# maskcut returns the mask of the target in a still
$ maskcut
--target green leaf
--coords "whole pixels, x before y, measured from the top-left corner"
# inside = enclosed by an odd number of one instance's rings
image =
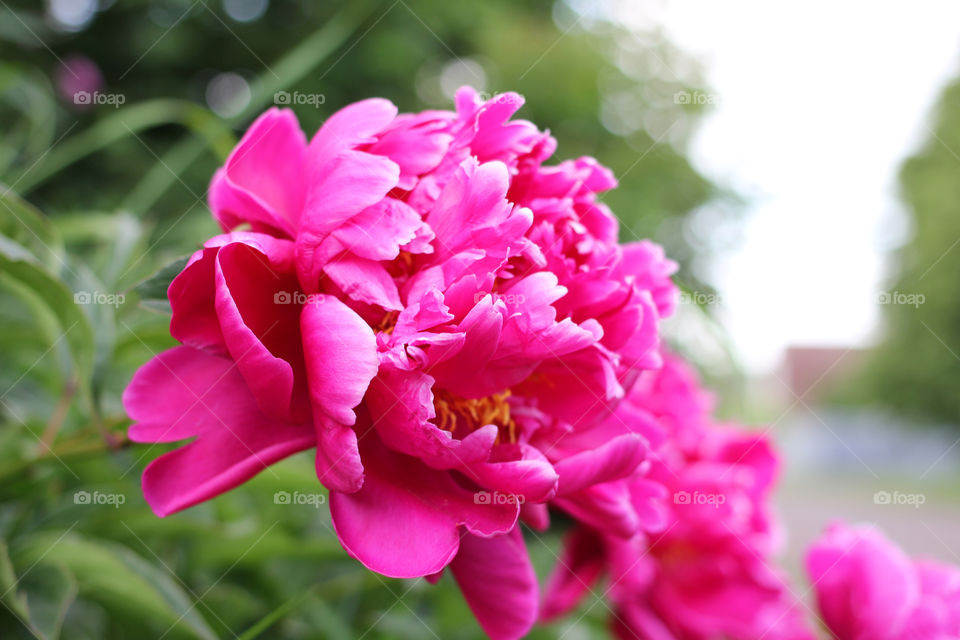
[[[212,128],[228,133],[225,126],[205,108],[185,100],[165,99],[154,99],[123,107],[104,117],[90,127],[55,146],[40,162],[22,173],[16,182],[21,193],[28,193],[37,186],[80,159],[85,157],[129,136],[136,136],[138,132],[166,124],[181,123],[191,128],[200,128],[198,134],[209,135]]]
[[[64,249],[62,241],[52,222],[44,214],[0,183],[0,234],[12,239],[26,248],[47,268],[56,273],[62,265]]]
[[[134,291],[139,294],[142,305],[155,310],[169,312],[170,308],[167,298],[167,291],[172,281],[184,268],[191,256],[184,256],[175,260],[163,267],[154,274],[134,287]]]
[[[17,590],[17,580],[13,565],[10,559],[6,542],[0,539],[0,603],[9,608],[11,612],[23,621],[29,618],[25,600]]]
[[[29,615],[28,619],[32,631],[42,640],[58,640],[67,611],[76,597],[78,590],[76,581],[67,569],[61,565],[38,564],[25,573],[21,578],[20,589],[25,598]]]
[[[166,569],[156,567],[123,545],[93,540],[69,533],[65,535],[53,532],[36,535],[16,547],[14,556],[18,562],[31,563],[38,562],[63,565],[76,577],[79,592],[83,597],[95,600],[110,610],[133,619],[151,620],[165,627],[174,627],[196,638],[212,640],[216,637],[185,592]]]
[[[7,279],[27,289],[37,298],[43,302],[50,315],[59,324],[60,336],[68,344],[75,369],[76,377],[82,393],[89,402],[89,385],[91,380],[94,355],[94,336],[89,320],[76,303],[74,294],[65,284],[43,268],[29,251],[6,237],[0,235],[0,281]]]

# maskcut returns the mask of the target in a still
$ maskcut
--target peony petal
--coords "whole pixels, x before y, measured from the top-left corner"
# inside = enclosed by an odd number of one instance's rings
[[[417,459],[388,450],[373,433],[359,441],[367,474],[362,488],[353,493],[331,492],[330,506],[333,523],[341,543],[350,555],[370,569],[391,577],[408,578],[433,574],[445,567],[457,552],[460,542],[460,525],[479,535],[490,536],[510,530],[517,520],[518,508],[516,504],[479,504],[473,493],[457,484],[448,472],[430,469]]]
[[[591,486],[572,495],[555,499],[554,504],[585,524],[601,531],[624,538],[629,538],[636,534],[642,525],[632,504],[629,488],[624,482],[610,482]]]
[[[307,146],[306,139],[292,111],[271,108],[255,121],[229,156],[223,168],[215,174],[210,189],[210,204],[213,214],[226,232],[243,223],[252,223],[254,230],[272,233],[281,232],[291,237],[295,234],[305,197],[304,166]]]
[[[311,155],[320,160],[331,157],[344,150],[374,141],[374,135],[385,129],[397,114],[397,108],[387,100],[382,98],[372,98],[350,104],[331,115],[311,140],[309,151]]]
[[[215,268],[217,248],[205,248],[195,253],[186,266],[173,280],[168,289],[168,297],[170,301],[172,313],[170,325],[171,336],[183,344],[199,348],[207,348],[214,352],[226,353],[227,349],[217,316],[214,302],[215,296]]]
[[[380,262],[358,257],[349,254],[345,254],[323,266],[323,271],[348,297],[359,302],[376,305],[387,310],[399,310],[403,308],[396,285],[393,279]]]
[[[160,517],[212,498],[246,481],[270,465],[292,454],[315,446],[315,437],[309,424],[291,424],[270,419],[262,414],[239,373],[230,360],[188,347],[177,347],[160,354],[139,370],[124,393],[124,407],[136,423],[130,428],[131,440],[148,442],[164,442],[195,436],[193,442],[160,457],[148,465],[143,476],[143,489],[146,500]]]
[[[302,420],[306,417],[305,376],[299,332],[300,307],[292,300],[298,289],[295,274],[276,270],[278,265],[288,265],[293,243],[275,240],[270,253],[263,253],[250,245],[236,242],[222,246],[216,255],[214,304],[225,344],[239,371],[265,414],[285,420]]]
[[[519,526],[507,534],[488,538],[482,538],[468,534],[464,535],[460,543],[460,551],[450,564],[450,568],[467,602],[484,630],[492,640],[507,640],[521,638],[529,632],[538,617],[539,596],[537,580]]]
[[[373,260],[394,260],[398,255],[401,247],[415,240],[423,227],[424,223],[419,213],[407,204],[394,198],[385,198],[376,204],[367,208],[333,231],[332,235],[349,251],[356,256]]]
[[[522,445],[501,445],[494,450],[494,457],[491,461],[463,465],[462,471],[466,477],[487,489],[505,494],[511,499],[515,499],[522,503],[528,502],[540,502],[552,498],[557,486],[558,476],[554,468],[543,454],[533,447]]]
[[[592,485],[620,479],[631,475],[646,457],[649,451],[647,444],[642,437],[632,434],[626,434],[615,438],[597,448],[580,452],[554,463],[554,467],[559,475],[558,495],[569,495]]]
[[[599,578],[604,568],[604,542],[592,529],[580,526],[568,533],[564,541],[563,552],[557,565],[547,581],[541,618],[546,621],[554,620],[572,611],[582,600]]]
[[[498,431],[494,425],[489,425],[471,433],[462,439],[454,438],[450,432],[439,429],[432,421],[435,417],[432,388],[434,379],[422,373],[393,370],[385,367],[371,384],[366,401],[374,424],[384,443],[396,451],[420,458],[426,465],[439,469],[450,469],[487,460],[490,456]]]
[[[353,410],[361,401],[378,368],[376,340],[372,330],[356,313],[336,298],[319,294],[310,297],[301,314],[301,328],[310,394],[318,440],[317,472],[328,488],[339,491],[356,491],[363,480],[355,433],[349,428],[357,419]]]

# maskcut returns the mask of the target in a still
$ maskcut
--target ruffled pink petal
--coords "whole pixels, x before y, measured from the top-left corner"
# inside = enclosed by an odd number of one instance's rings
[[[461,470],[467,478],[487,489],[504,494],[523,503],[528,502],[540,502],[550,499],[554,494],[557,486],[558,476],[554,468],[543,454],[535,448],[523,444],[519,445],[500,445],[495,449],[493,458],[488,462],[465,464]]]
[[[462,347],[456,354],[433,367],[429,372],[437,381],[441,387],[458,396],[469,398],[485,397],[501,391],[504,387],[499,380],[494,380],[487,376],[480,375],[496,349],[499,341],[503,320],[502,314],[494,306],[491,298],[487,296],[478,303],[457,326],[456,330],[465,334],[465,340]]]
[[[205,248],[195,253],[188,264],[173,280],[168,289],[168,297],[170,301],[172,313],[170,325],[171,336],[181,343],[198,348],[205,348],[215,352],[226,353],[227,349],[216,313],[215,302],[215,269],[217,248]]]
[[[291,424],[270,419],[262,414],[239,373],[230,360],[188,347],[177,347],[160,354],[139,370],[123,394],[124,407],[135,422],[130,429],[130,439],[143,442],[167,442],[195,436],[195,441],[158,458],[148,465],[143,476],[143,489],[146,500],[160,517],[212,498],[244,482],[274,463],[292,454],[314,446],[315,437],[309,424]]]
[[[372,98],[353,103],[339,110],[329,117],[310,142],[309,154],[320,160],[332,157],[343,150],[374,142],[376,134],[386,128],[397,114],[397,108],[387,100],[382,98]]]
[[[586,429],[609,416],[609,410],[623,395],[623,390],[619,383],[610,357],[599,348],[588,348],[563,357],[546,361],[538,368],[534,374],[514,389],[514,393],[539,399],[539,406],[547,413],[580,429]]]
[[[632,434],[626,434],[615,438],[597,448],[583,451],[565,458],[554,463],[554,467],[559,475],[558,495],[569,495],[592,485],[620,479],[631,475],[646,457],[649,451],[647,444],[642,437]]]
[[[400,248],[415,240],[425,224],[417,211],[402,201],[392,198],[385,198],[378,203],[364,210],[333,231],[332,235],[351,253],[359,257],[374,260],[393,260],[398,256]]]
[[[482,248],[492,240],[502,245],[502,239],[498,241],[496,236],[489,233],[509,218],[513,207],[505,198],[509,182],[507,167],[498,161],[478,165],[475,160],[469,160],[460,167],[447,185],[429,216],[429,224],[434,233],[438,259],[442,259],[466,248]],[[509,236],[501,226],[499,230],[502,238]]]
[[[317,291],[320,274],[326,262],[327,254],[322,245],[330,233],[358,214],[382,200],[396,184],[398,172],[397,166],[385,158],[360,152],[346,151],[330,160],[325,160],[318,165],[309,168],[310,184],[297,242],[297,267],[302,287],[308,291]]]
[[[371,384],[366,401],[373,422],[384,443],[396,451],[420,458],[428,466],[438,469],[450,469],[487,460],[490,456],[498,432],[494,425],[488,425],[469,434],[462,439],[454,438],[450,432],[439,429],[432,421],[435,417],[432,389],[434,379],[420,372],[391,370],[385,367]]]
[[[572,495],[555,499],[554,504],[585,524],[601,531],[624,538],[629,538],[638,532],[641,524],[632,503],[629,488],[625,482],[610,482],[591,486]]]
[[[226,232],[243,223],[252,223],[254,230],[295,235],[305,195],[304,166],[307,142],[292,111],[271,108],[254,122],[228,158],[223,169],[216,173],[210,187],[210,205],[214,215]]]
[[[370,99],[349,105],[329,118],[310,142],[307,152],[306,171],[309,186],[307,192],[301,229],[302,239],[298,239],[299,258],[311,261],[306,266],[306,272],[315,276],[322,265],[312,264],[313,252],[326,235],[354,216],[377,203],[397,184],[399,173],[397,165],[387,158],[356,150],[358,146],[374,141],[373,136],[389,124],[396,113],[396,108],[388,101],[381,99]]]
[[[349,492],[358,490],[363,481],[363,467],[357,445],[356,435],[350,427],[356,420],[354,409],[361,401],[378,368],[376,340],[372,330],[356,313],[336,298],[324,295],[313,295],[303,309],[301,316],[301,328],[311,402],[313,407],[318,446],[316,463],[318,476],[330,490]]]
[[[537,580],[519,526],[507,534],[488,538],[483,538],[467,534],[461,540],[459,552],[449,566],[459,585],[467,602],[482,627],[492,640],[510,640],[523,637],[530,631],[538,616],[539,598]]]
[[[358,257],[348,254],[344,254],[324,265],[323,271],[348,297],[359,302],[376,305],[386,310],[399,310],[403,308],[395,282],[381,262]]]
[[[378,141],[365,150],[375,154],[388,156],[401,167],[400,189],[411,190],[416,183],[417,177],[437,167],[448,150],[453,137],[449,130],[453,116],[447,112],[438,112],[429,111],[419,114],[405,114],[397,117],[384,133],[380,136]]]
[[[214,304],[225,344],[237,367],[264,413],[285,420],[306,418],[305,384],[299,330],[300,309],[292,298],[298,292],[296,275],[291,272],[278,271],[278,267],[288,266],[292,255],[292,243],[273,239],[267,254],[250,245],[236,242],[221,246],[217,254],[214,273],[215,289]],[[300,397],[295,399],[295,388]]]
[[[592,530],[585,527],[577,527],[566,536],[562,553],[557,565],[547,581],[541,618],[546,621],[554,620],[572,611],[597,582],[604,569],[605,559],[603,551],[604,541]]]
[[[509,531],[517,520],[518,508],[517,504],[480,504],[475,498],[475,494],[457,484],[448,472],[431,469],[415,458],[390,451],[372,434],[360,440],[367,475],[362,487],[354,493],[331,492],[330,506],[334,526],[342,544],[349,554],[370,569],[391,577],[408,578],[437,573],[453,559],[460,545],[460,525],[479,535],[488,536]]]

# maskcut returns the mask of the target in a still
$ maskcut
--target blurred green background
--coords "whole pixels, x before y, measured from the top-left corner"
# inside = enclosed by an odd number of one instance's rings
[[[281,93],[311,95],[313,104],[292,105],[308,134],[346,103],[374,95],[389,98],[403,110],[451,107],[452,92],[463,83],[490,94],[517,89],[529,100],[520,115],[550,129],[560,142],[558,159],[592,154],[614,169],[623,186],[605,198],[623,220],[625,239],[655,237],[684,265],[705,249],[683,232],[683,218],[709,200],[733,199],[692,168],[684,151],[705,105],[679,103],[674,94],[701,86],[697,66],[656,33],[634,33],[581,6],[552,1],[455,3],[433,0],[330,2],[279,0],[50,0],[45,4],[7,0],[0,4],[0,183],[0,553],[0,637],[80,638],[482,638],[449,576],[438,586],[376,577],[348,558],[332,534],[326,506],[274,504],[276,491],[320,493],[309,454],[291,459],[227,495],[165,520],[154,517],[140,496],[139,472],[163,447],[133,446],[125,440],[120,394],[136,367],[171,344],[167,316],[145,307],[133,287],[169,262],[191,252],[216,231],[204,201],[208,181],[248,123]],[[595,637],[604,627],[606,608],[592,599],[576,617],[537,632],[537,637]],[[531,532],[527,539],[540,571],[555,562],[556,532],[543,539]]]

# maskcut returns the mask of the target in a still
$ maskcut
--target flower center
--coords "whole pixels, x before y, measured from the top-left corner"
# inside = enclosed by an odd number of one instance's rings
[[[437,427],[461,438],[488,424],[494,424],[499,430],[497,442],[505,441],[511,443],[517,443],[517,424],[510,416],[509,390],[483,398],[462,398],[440,389],[434,389],[434,404],[436,415]]]
[[[399,311],[388,311],[379,323],[373,327],[375,333],[381,333],[392,334],[397,322],[399,315]]]

